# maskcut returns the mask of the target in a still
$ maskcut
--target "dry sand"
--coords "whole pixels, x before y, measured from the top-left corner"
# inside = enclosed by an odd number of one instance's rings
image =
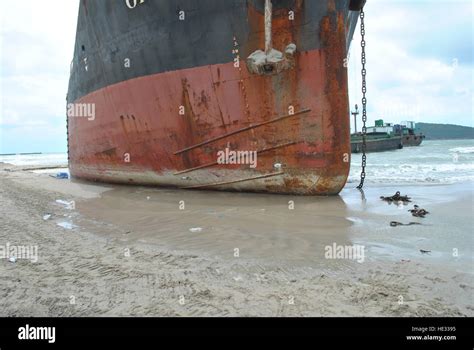
[[[190,191],[90,184],[53,179],[46,174],[34,173],[10,165],[0,164],[1,217],[0,224],[0,245],[38,246],[38,262],[20,259],[13,263],[1,258],[0,316],[473,316],[472,213],[473,186],[430,186],[401,188],[432,212],[424,219],[412,218],[405,207],[384,204],[377,196],[392,194],[398,189],[389,186],[367,189],[365,202],[359,192],[348,187],[339,197],[319,198]],[[365,261],[325,259],[325,247],[334,243],[339,245],[362,244],[366,247]],[[415,221],[424,225],[392,228],[388,223],[393,220],[404,222]],[[75,209],[69,209],[58,200],[75,201]],[[61,228],[60,223],[74,225],[72,229]],[[419,249],[431,250],[431,254],[421,254]],[[46,213],[52,213],[51,219],[42,220]],[[458,249],[458,256],[452,256],[453,249]]]

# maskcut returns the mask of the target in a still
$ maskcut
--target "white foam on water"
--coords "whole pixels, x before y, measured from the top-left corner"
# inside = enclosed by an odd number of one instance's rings
[[[474,147],[455,147],[457,148],[453,148],[449,149],[450,152],[461,153],[465,154],[474,153]]]
[[[420,147],[407,147],[401,150],[367,154],[366,181],[374,183],[397,184],[450,184],[470,182],[474,182],[474,140],[445,140],[441,141],[424,141]],[[361,168],[361,154],[353,154],[351,164],[351,170],[348,182],[355,183],[359,181]]]
[[[43,154],[19,155],[8,155],[0,156],[0,162],[8,163],[19,166],[34,165],[32,166],[51,165],[60,165],[67,164],[68,160],[67,157],[67,153],[45,153]]]

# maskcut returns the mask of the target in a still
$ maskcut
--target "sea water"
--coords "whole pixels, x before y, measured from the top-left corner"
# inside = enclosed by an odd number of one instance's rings
[[[425,140],[420,146],[408,147],[398,150],[367,154],[366,180],[368,183],[385,184],[454,184],[474,181],[474,140]],[[353,154],[351,161],[351,169],[348,184],[359,182],[360,177],[361,165],[361,154]]]
[[[0,155],[0,162],[7,163],[20,166],[45,166],[64,165],[68,163],[67,153],[43,153],[41,154],[27,154],[23,155],[19,154],[15,155]]]
[[[367,160],[366,179],[367,183],[388,184],[450,184],[474,181],[474,140],[425,140],[420,146],[408,147],[398,150],[367,154]],[[67,164],[67,153],[46,153],[44,154],[0,156],[0,161],[16,165],[33,165],[37,166],[48,165],[62,165]],[[348,183],[352,184],[359,181],[361,168],[361,154],[352,154],[351,167]]]

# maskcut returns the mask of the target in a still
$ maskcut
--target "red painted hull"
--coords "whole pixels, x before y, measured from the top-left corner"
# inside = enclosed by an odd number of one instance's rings
[[[347,73],[344,67],[346,33],[343,18],[337,18],[337,31],[330,28],[329,19],[321,24],[321,40],[326,43],[325,48],[295,54],[295,67],[277,75],[265,76],[250,74],[244,62],[237,68],[231,63],[191,68],[132,79],[103,88],[80,98],[76,103],[95,103],[96,118],[92,121],[85,118],[69,118],[69,142],[70,172],[75,177],[97,181],[207,189],[313,195],[337,194],[345,185],[350,167],[350,135],[348,115]],[[234,150],[267,150],[258,154],[258,165],[254,170],[247,165],[227,165],[215,164],[218,152],[227,147]],[[211,140],[233,132],[232,135],[176,155],[179,150]],[[297,114],[281,119],[276,118],[288,116],[291,105]],[[185,114],[180,116],[180,106],[184,107]],[[266,125],[251,127],[267,121]]]

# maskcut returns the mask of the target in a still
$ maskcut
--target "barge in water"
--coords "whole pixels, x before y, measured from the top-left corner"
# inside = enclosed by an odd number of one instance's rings
[[[419,146],[422,142],[425,136],[420,133],[416,134],[416,124],[413,122],[402,122],[399,124],[386,123],[381,119],[375,121],[375,126],[367,127],[366,138],[366,152],[380,152],[401,149],[408,146]],[[352,153],[358,153],[362,152],[362,133],[358,132],[351,135],[351,149]],[[357,110],[353,113],[353,115],[357,116]]]

